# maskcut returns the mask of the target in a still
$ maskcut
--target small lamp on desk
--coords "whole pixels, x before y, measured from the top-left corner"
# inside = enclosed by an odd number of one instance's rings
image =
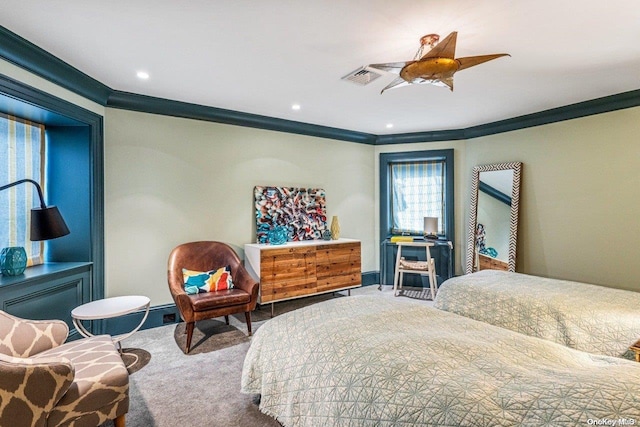
[[[438,234],[438,217],[424,217],[424,239],[438,239],[437,232]]]
[[[4,190],[23,183],[31,183],[36,187],[38,194],[40,203],[40,207],[35,207],[31,209],[30,234],[30,241],[36,241],[49,240],[64,236],[69,234],[69,230],[57,207],[45,205],[41,187],[36,181],[29,179],[23,179],[6,185],[0,186],[0,191]],[[27,257],[24,247],[8,247],[0,250],[0,271],[4,275],[18,275],[23,273],[26,268]]]

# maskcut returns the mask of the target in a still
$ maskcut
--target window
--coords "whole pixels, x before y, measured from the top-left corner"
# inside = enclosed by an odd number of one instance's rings
[[[0,184],[5,185],[27,177],[39,183],[45,188],[43,181],[44,173],[44,126],[11,116],[0,113]],[[26,249],[28,260],[28,266],[42,263],[43,242],[33,242],[29,239],[30,221],[30,211],[32,207],[40,205],[36,187],[26,183],[9,188],[0,193],[0,248],[11,246],[21,246]]]
[[[384,153],[380,155],[381,241],[392,235],[404,234],[422,236],[424,229],[424,217],[437,217],[439,226],[438,235],[448,240],[453,240],[454,227],[453,198],[453,150],[435,150],[429,151],[394,153]]]
[[[422,234],[424,225],[424,216],[437,217],[439,226],[438,234],[444,234],[444,213],[446,209],[444,197],[444,174],[445,166],[442,160],[427,161],[395,162],[390,164],[391,194],[391,234],[406,234],[417,235]]]

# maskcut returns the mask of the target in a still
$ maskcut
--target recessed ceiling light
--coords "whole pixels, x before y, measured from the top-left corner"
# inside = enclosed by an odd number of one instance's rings
[[[301,109],[301,108],[300,104],[294,104],[291,106],[292,110],[293,110],[297,111]]]
[[[386,128],[389,129],[393,128],[394,125],[392,123],[388,123],[387,125],[386,123]]]
[[[150,77],[148,73],[144,71],[138,71],[137,74],[136,74],[139,79],[145,80],[149,78]]]

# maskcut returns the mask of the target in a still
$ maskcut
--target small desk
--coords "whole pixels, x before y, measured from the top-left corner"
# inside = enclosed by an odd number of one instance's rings
[[[73,322],[78,332],[83,336],[88,338],[94,336],[81,323],[82,320],[99,320],[117,317],[136,312],[144,309],[145,313],[141,322],[131,332],[124,334],[111,337],[113,341],[119,345],[120,352],[122,352],[121,341],[133,335],[143,324],[149,314],[150,300],[147,296],[121,296],[97,300],[81,305],[71,311]]]
[[[433,243],[431,254],[436,261],[436,271],[441,280],[446,280],[452,277],[453,273],[453,245],[451,241],[441,240],[433,240],[415,239],[414,243],[421,243],[428,242]],[[396,259],[396,255],[394,251],[397,247],[397,244],[387,239],[381,242],[380,284],[379,289],[384,285],[393,285],[394,268]],[[392,272],[388,281],[387,278],[390,270]]]
[[[394,296],[398,296],[398,291],[402,291],[403,278],[405,273],[424,275],[428,276],[431,295],[431,299],[434,300],[437,290],[437,280],[436,275],[435,260],[431,257],[430,250],[436,244],[432,241],[424,240],[420,242],[397,242],[396,244],[398,247],[395,267],[394,282]],[[406,261],[402,254],[403,247],[420,247],[425,248],[426,256],[426,261]]]

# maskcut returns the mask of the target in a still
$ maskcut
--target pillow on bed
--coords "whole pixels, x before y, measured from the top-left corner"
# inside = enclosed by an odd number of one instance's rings
[[[187,294],[193,294],[218,291],[234,288],[229,267],[223,267],[218,269],[205,272],[191,270],[183,268],[182,271],[183,272],[184,288]]]

